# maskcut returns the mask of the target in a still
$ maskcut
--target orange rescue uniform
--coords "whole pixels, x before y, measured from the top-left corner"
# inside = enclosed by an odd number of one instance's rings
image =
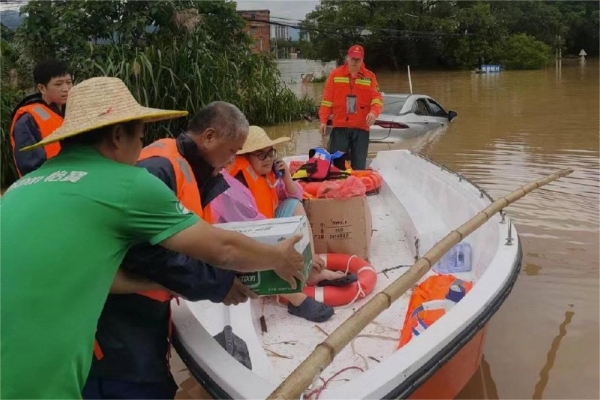
[[[331,72],[326,82],[323,98],[319,110],[319,116],[321,124],[326,124],[328,119],[329,115],[333,113],[332,127],[341,127],[362,129],[369,132],[369,127],[366,122],[367,115],[372,112],[377,118],[380,114],[383,107],[383,98],[379,90],[378,84],[374,73],[368,69],[362,64],[358,73],[352,78],[348,65],[344,64]],[[357,113],[348,115],[347,110],[346,99],[348,95],[355,95],[357,98]]]

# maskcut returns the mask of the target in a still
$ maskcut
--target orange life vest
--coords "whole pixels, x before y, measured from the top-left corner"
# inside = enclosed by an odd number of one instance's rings
[[[279,202],[276,188],[277,184],[277,179],[272,171],[265,176],[260,175],[255,171],[250,163],[245,156],[236,156],[235,162],[228,170],[231,175],[235,177],[240,172],[242,172],[245,180],[256,201],[259,212],[269,219],[274,218],[276,209]]]
[[[20,149],[15,149],[16,144],[14,136],[14,127],[16,122],[23,114],[28,113],[33,117],[40,131],[41,139],[44,139],[62,125],[63,121],[63,117],[46,105],[42,103],[34,103],[19,108],[16,112],[11,123],[10,138],[14,161],[16,166],[16,157],[13,155]],[[46,159],[49,159],[58,154],[61,148],[59,142],[53,143],[43,147],[46,154]],[[20,177],[22,176],[17,166],[17,171]]]
[[[176,179],[176,196],[185,207],[196,214],[207,222],[212,223],[210,207],[202,207],[200,195],[197,182],[190,165],[180,153],[177,148],[176,140],[168,138],[158,140],[142,149],[138,162],[156,156],[168,159],[173,167]]]
[[[432,275],[415,287],[411,296],[406,314],[404,323],[400,333],[400,339],[397,347],[400,348],[407,344],[414,337],[420,334],[440,318],[465,296],[470,291],[473,286],[473,282],[463,281],[451,275]]]

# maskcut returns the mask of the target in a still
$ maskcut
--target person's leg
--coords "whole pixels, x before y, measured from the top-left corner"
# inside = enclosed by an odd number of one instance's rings
[[[352,129],[350,136],[350,151],[351,163],[352,169],[357,170],[362,170],[366,169],[366,161],[368,153],[370,132],[359,129]]]
[[[349,151],[350,147],[349,134],[347,128],[341,128],[333,128],[330,134],[327,151],[332,154],[337,151],[340,151],[345,153]]]
[[[178,387],[172,379],[161,383],[142,383],[105,379],[99,380],[101,399],[174,399]]]
[[[98,379],[94,378],[88,377],[83,389],[82,394],[82,399],[88,400],[95,399],[103,399],[100,391],[100,383]]]

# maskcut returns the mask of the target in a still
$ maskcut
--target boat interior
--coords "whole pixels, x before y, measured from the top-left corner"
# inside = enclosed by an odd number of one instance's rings
[[[486,193],[463,177],[416,154],[406,150],[380,151],[370,166],[382,174],[383,184],[378,194],[367,196],[372,216],[372,235],[369,262],[378,273],[375,289],[364,298],[358,298],[347,306],[336,307],[334,316],[325,322],[315,323],[293,316],[273,297],[263,297],[238,306],[229,307],[209,302],[181,302],[173,305],[173,316],[181,346],[187,354],[188,366],[201,377],[233,398],[264,398],[278,385],[332,332],[368,300],[406,272],[418,257],[422,256],[438,241],[491,203]],[[516,232],[503,216],[497,214],[464,240],[472,247],[472,267],[470,271],[453,274],[458,278],[476,283],[470,292],[454,307],[422,334],[398,350],[398,344],[412,290],[407,292],[376,318],[338,354],[331,364],[314,379],[314,388],[327,382],[327,388],[320,393],[320,398],[382,398],[401,382],[407,379],[459,334],[479,315],[495,301],[494,297],[508,281],[514,271],[518,248]],[[233,332],[247,347],[251,363],[251,370],[229,355],[214,339],[229,324]],[[508,235],[513,237],[513,245],[506,245]],[[287,161],[304,159],[291,156]],[[431,270],[423,279],[435,273]]]

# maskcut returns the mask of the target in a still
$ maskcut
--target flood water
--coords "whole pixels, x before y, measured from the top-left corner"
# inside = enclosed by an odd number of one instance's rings
[[[519,231],[524,252],[522,271],[513,290],[502,307],[489,323],[481,368],[458,398],[514,399],[543,398],[598,399],[600,370],[599,287],[599,203],[599,66],[597,61],[589,60],[581,67],[576,60],[564,60],[561,68],[550,67],[540,71],[504,71],[498,74],[473,74],[469,72],[431,72],[411,71],[414,92],[427,94],[438,100],[444,107],[458,112],[458,117],[442,135],[429,142],[417,144],[421,153],[463,174],[484,188],[495,198],[559,169],[569,167],[575,170],[573,174],[531,193],[506,209]],[[290,135],[295,139],[285,150],[288,154],[301,153],[322,143],[317,122],[304,121],[266,129],[273,136]],[[383,92],[409,92],[407,73],[403,72],[378,72],[377,77]],[[202,391],[180,363],[173,368],[182,387],[178,398],[198,398]],[[323,84],[291,83],[290,87],[298,93],[320,100]],[[298,70],[281,71],[285,82],[301,81]]]

